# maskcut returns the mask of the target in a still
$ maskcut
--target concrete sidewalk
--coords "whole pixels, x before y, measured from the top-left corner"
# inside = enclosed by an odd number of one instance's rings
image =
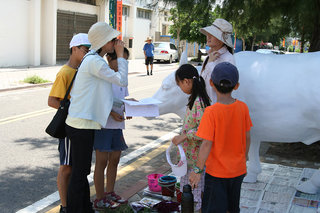
[[[48,66],[44,65],[33,67],[22,67],[4,68],[0,68],[0,92],[10,90],[22,88],[35,87],[41,86],[50,85],[55,81],[56,75],[63,65],[61,63],[60,65]],[[144,59],[136,59],[134,60],[129,60],[129,74],[146,73],[146,68],[144,63]],[[50,83],[42,84],[32,84],[24,83],[23,80],[28,77],[32,76],[34,75],[38,76],[44,79],[50,81]],[[159,71],[168,69],[169,67],[172,68],[172,64],[160,63],[154,63],[154,71]],[[177,63],[173,65],[178,65]]]

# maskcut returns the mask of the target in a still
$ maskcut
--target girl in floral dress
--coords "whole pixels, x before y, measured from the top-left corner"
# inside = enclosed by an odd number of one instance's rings
[[[189,174],[192,172],[197,160],[199,151],[201,145],[202,139],[196,136],[196,133],[202,116],[204,111],[205,107],[210,106],[210,100],[206,91],[205,83],[202,77],[198,73],[197,69],[193,66],[189,64],[184,64],[175,72],[175,77],[177,84],[181,89],[185,93],[190,95],[185,117],[183,123],[181,134],[173,138],[172,141],[175,145],[181,144],[185,152],[188,163],[188,169],[187,174],[180,179],[180,190],[182,191],[184,185],[189,184]],[[201,195],[204,190],[204,173],[203,171],[201,177],[201,181],[198,186],[198,187],[193,190],[194,200],[196,204],[195,210],[197,211],[201,209]]]

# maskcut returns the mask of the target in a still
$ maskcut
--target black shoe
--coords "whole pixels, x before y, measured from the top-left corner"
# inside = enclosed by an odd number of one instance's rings
[[[150,75],[152,75],[152,71],[151,69]]]
[[[149,75],[149,71],[147,71],[147,75]]]
[[[62,206],[63,205],[60,205],[60,209],[59,213],[67,213],[67,208]]]

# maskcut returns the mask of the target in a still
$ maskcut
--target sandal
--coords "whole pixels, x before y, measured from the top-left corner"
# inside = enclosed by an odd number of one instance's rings
[[[126,204],[128,201],[122,198],[120,198],[122,197],[118,195],[113,191],[108,193],[106,192],[105,194],[106,198],[107,198],[115,202],[122,204]]]
[[[106,199],[108,198],[101,198],[103,199],[98,199],[94,200],[93,204],[93,208],[96,210],[115,209],[121,204],[119,203],[114,202],[111,200]]]

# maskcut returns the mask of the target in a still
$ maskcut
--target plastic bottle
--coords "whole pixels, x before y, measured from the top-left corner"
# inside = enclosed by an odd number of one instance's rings
[[[193,195],[191,190],[191,186],[188,184],[183,186],[183,191],[181,199],[181,212],[184,213],[194,213],[194,200]]]

